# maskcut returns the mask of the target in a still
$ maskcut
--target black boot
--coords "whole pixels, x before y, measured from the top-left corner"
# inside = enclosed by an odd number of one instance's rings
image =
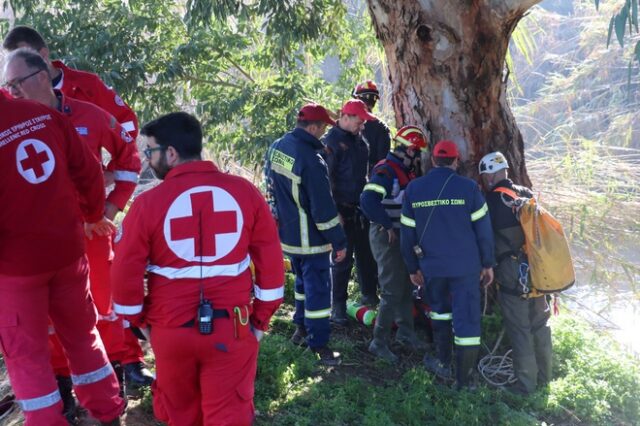
[[[479,349],[478,347],[457,347],[456,354],[456,374],[457,382],[456,386],[458,390],[465,389],[472,391],[475,390],[475,382],[473,379],[473,373],[477,366],[477,360]]]
[[[126,389],[125,373],[121,363],[116,361],[111,363],[113,369],[118,381],[120,390],[119,395],[125,402],[125,410],[128,403]]]
[[[70,425],[75,425],[79,422],[76,415],[77,403],[73,393],[73,389],[71,377],[67,376],[56,376],[56,379],[58,387],[63,404],[63,411],[62,413]]]
[[[142,362],[136,362],[132,363],[123,364],[123,366],[125,377],[127,383],[130,387],[134,388],[142,386],[150,386],[154,379],[153,375],[151,373],[145,366]]]

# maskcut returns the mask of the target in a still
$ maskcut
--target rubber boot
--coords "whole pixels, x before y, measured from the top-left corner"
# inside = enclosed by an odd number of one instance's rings
[[[473,379],[473,374],[477,366],[477,360],[479,351],[478,347],[472,346],[474,347],[457,347],[456,352],[456,376],[457,382],[455,387],[459,390],[466,389],[471,391],[475,390],[475,382]]]
[[[330,320],[333,323],[340,326],[347,326],[348,322],[346,311],[346,302],[338,302],[340,303],[335,303],[332,309]]]
[[[56,376],[58,387],[63,404],[63,411],[62,413],[70,425],[75,425],[79,422],[76,415],[77,403],[72,391],[73,387],[71,377],[67,376]]]
[[[436,350],[436,355],[441,364],[450,366],[452,358],[452,353],[453,335],[450,321],[432,320],[433,335],[433,339]]]
[[[395,363],[398,361],[398,357],[390,350],[388,345],[390,333],[389,329],[384,329],[383,327],[376,325],[373,333],[374,337],[371,342],[368,348],[369,352],[378,357],[387,361],[391,363]]]
[[[307,332],[304,326],[305,325],[296,325],[296,329],[290,340],[294,345],[299,346],[306,347],[307,345],[306,339],[307,335]]]

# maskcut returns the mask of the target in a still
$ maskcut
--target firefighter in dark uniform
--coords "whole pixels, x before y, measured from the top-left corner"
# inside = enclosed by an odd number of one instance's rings
[[[456,376],[458,389],[472,387],[471,374],[475,368],[479,349],[481,332],[480,284],[488,285],[493,279],[494,245],[488,208],[476,182],[456,173],[459,153],[456,144],[451,141],[440,141],[435,145],[432,155],[433,168],[426,175],[410,182],[406,190],[401,219],[401,250],[414,285],[424,285],[426,298],[432,309],[430,314],[437,356],[426,355],[424,361],[426,369],[441,377],[451,378],[452,340],[456,349]]]
[[[412,294],[413,288],[400,251],[399,238],[401,208],[405,189],[408,184],[415,176],[414,172],[418,167],[420,159],[420,152],[427,147],[426,138],[420,129],[414,126],[404,126],[398,131],[394,141],[396,145],[393,151],[375,166],[361,196],[361,208],[372,223],[369,236],[372,250],[378,266],[378,273],[381,289],[381,301],[373,333],[374,337],[369,346],[369,351],[379,357],[395,363],[398,357],[388,347],[394,319],[397,326],[396,341],[411,349],[426,349],[426,344],[420,341],[414,331]]]
[[[325,145],[325,159],[327,163],[332,192],[347,238],[347,252],[345,261],[332,265],[332,307],[331,320],[338,325],[347,325],[346,311],[347,291],[355,256],[358,281],[362,296],[363,303],[369,305],[377,303],[377,292],[378,284],[376,263],[373,257],[369,243],[369,222],[360,210],[359,201],[367,178],[368,148],[366,144],[359,136],[365,122],[377,119],[368,112],[365,104],[359,100],[349,100],[343,106],[340,118],[322,139]]]
[[[385,159],[390,150],[391,134],[389,128],[384,122],[378,118],[366,122],[360,136],[369,145],[369,164],[368,169],[369,173],[379,161]],[[362,83],[357,84],[352,93],[353,97],[364,102],[370,112],[372,112],[380,96],[379,91],[375,83],[369,80]]]
[[[331,301],[331,279],[330,268],[331,252],[334,252],[334,262],[339,263],[343,261],[346,251],[346,240],[331,193],[326,164],[320,155],[323,145],[319,139],[324,133],[328,125],[335,125],[325,108],[316,104],[306,104],[298,113],[296,128],[273,143],[268,151],[265,166],[268,193],[278,224],[279,234],[283,251],[290,259],[296,276],[295,287],[295,310],[293,321],[296,325],[296,330],[291,340],[296,345],[306,345],[320,357],[320,362],[326,365],[338,365],[341,361],[339,354],[329,349]]]
[[[514,372],[517,382],[507,389],[519,394],[530,394],[539,386],[545,386],[551,379],[552,349],[551,332],[547,323],[550,316],[550,309],[545,296],[536,292],[534,297],[530,290],[527,257],[523,250],[525,236],[513,208],[515,198],[532,198],[533,194],[529,188],[516,185],[508,178],[508,162],[501,152],[493,152],[484,156],[479,164],[479,170],[483,183],[495,238],[495,254],[497,265],[495,269],[496,282],[499,290],[498,298],[502,313],[505,328],[512,345]]]

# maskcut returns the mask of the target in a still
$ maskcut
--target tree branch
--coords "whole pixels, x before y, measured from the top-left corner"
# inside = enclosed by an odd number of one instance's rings
[[[524,13],[525,12],[536,4],[541,2],[541,0],[489,0],[489,7],[501,10],[507,13],[511,13],[515,11],[520,10]]]
[[[190,75],[185,75],[184,81],[188,81],[197,83],[201,84],[205,84],[218,86],[229,87],[239,89],[243,88],[239,85],[221,80],[209,80],[203,79]]]

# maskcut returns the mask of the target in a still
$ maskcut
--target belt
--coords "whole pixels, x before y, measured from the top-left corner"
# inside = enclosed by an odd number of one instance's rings
[[[229,314],[227,310],[223,309],[213,309],[213,312],[212,319],[221,318],[229,318]],[[196,319],[191,319],[185,323],[180,326],[180,328],[189,328],[194,327],[196,323]]]

